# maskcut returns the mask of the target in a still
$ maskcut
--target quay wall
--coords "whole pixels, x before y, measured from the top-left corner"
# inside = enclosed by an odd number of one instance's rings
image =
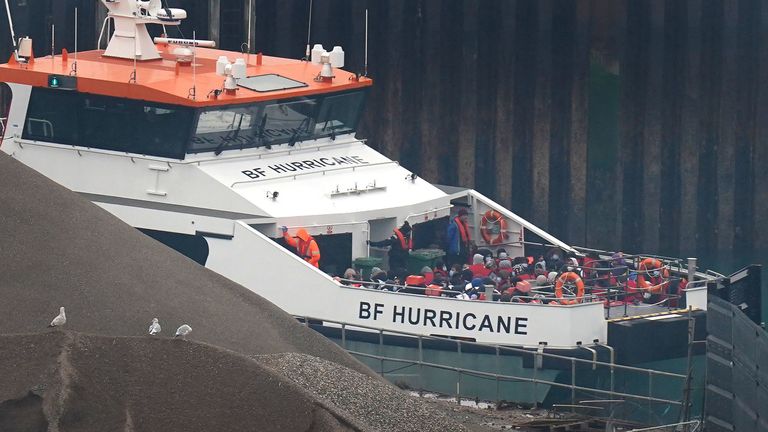
[[[768,221],[768,5],[761,0],[386,0],[314,0],[311,42],[344,46],[348,70],[363,71],[364,11],[369,8],[369,74],[375,81],[360,133],[375,148],[432,182],[472,187],[572,244],[677,255],[694,251],[699,255],[768,250],[768,230],[761,229]],[[185,37],[214,38],[223,48],[238,49],[247,38],[247,9],[253,7],[252,47],[269,55],[302,58],[307,36],[308,1],[304,0],[174,0],[169,6],[186,8],[192,18],[180,27]],[[33,35],[38,56],[50,53],[50,24],[56,24],[56,49],[74,49],[73,8],[79,6],[79,49],[94,49],[105,12],[96,0],[61,0],[53,2],[11,0],[17,35]],[[10,46],[8,31],[3,30],[0,55],[7,59]],[[0,14],[0,27],[7,29],[5,14]]]

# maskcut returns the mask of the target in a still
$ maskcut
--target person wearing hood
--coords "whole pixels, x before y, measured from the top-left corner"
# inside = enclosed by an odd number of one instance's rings
[[[546,268],[550,270],[558,270],[562,268],[565,264],[564,256],[564,252],[558,248],[549,249],[545,255]]]
[[[298,255],[303,259],[315,267],[319,268],[319,263],[321,256],[319,247],[313,237],[303,228],[298,229],[295,237],[289,235],[287,227],[281,227],[283,237],[287,244],[296,249]]]
[[[408,221],[405,221],[400,228],[393,229],[394,234],[390,238],[380,241],[367,241],[368,244],[375,247],[390,247],[388,253],[390,270],[401,269],[405,269],[407,264],[407,259],[412,246],[412,241],[411,234],[412,230]]]
[[[483,255],[478,253],[473,256],[473,264],[468,268],[471,270],[474,277],[486,277],[490,274],[491,270],[487,267],[486,267]]]

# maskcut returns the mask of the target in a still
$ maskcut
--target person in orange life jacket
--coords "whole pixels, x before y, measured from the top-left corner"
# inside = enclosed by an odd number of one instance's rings
[[[526,263],[518,263],[513,266],[513,271],[514,275],[518,277],[522,280],[528,280],[533,279],[533,275],[530,274],[529,267]]]
[[[439,274],[444,279],[448,278],[449,276],[448,269],[442,260],[438,260],[435,264],[433,271],[435,277],[436,279]]]
[[[316,242],[306,230],[302,228],[298,229],[297,234],[295,238],[289,235],[287,227],[283,226],[281,229],[283,233],[283,237],[288,245],[295,247],[297,252],[300,257],[312,265],[319,268],[319,262],[321,257],[319,248]]]
[[[412,247],[411,230],[411,226],[406,220],[400,228],[393,229],[394,235],[387,239],[380,241],[367,241],[371,246],[380,247],[390,247],[388,254],[389,258],[389,266],[390,270],[402,270],[406,268],[406,262]]]
[[[468,268],[472,273],[474,277],[487,277],[490,273],[490,269],[486,267],[484,261],[484,257],[480,254],[475,254],[473,257],[473,264]]]
[[[446,236],[447,244],[446,252],[447,252],[446,260],[449,265],[456,263],[463,264],[467,263],[472,246],[470,231],[468,225],[468,212],[466,208],[462,208],[458,211],[458,215],[452,219],[447,228]]]
[[[590,253],[584,258],[583,271],[583,277],[585,284],[595,287],[604,288],[608,288],[616,285],[614,276],[612,278],[611,271],[607,269],[612,266],[610,262],[611,261],[601,260],[597,253]]]

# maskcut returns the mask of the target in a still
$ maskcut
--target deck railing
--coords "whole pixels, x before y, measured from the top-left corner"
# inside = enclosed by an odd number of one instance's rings
[[[544,351],[543,345],[536,349],[529,349],[487,344],[435,336],[427,336],[408,332],[384,330],[374,327],[311,317],[296,317],[307,326],[322,322],[324,326],[339,328],[340,332],[340,345],[351,354],[378,364],[377,371],[382,377],[411,368],[417,369],[418,391],[438,391],[424,380],[425,369],[448,371],[455,373],[455,396],[457,401],[474,396],[462,390],[463,380],[469,377],[495,384],[495,396],[492,400],[498,404],[502,401],[501,389],[504,385],[525,383],[531,386],[532,394],[538,394],[542,388],[561,388],[570,390],[570,405],[575,406],[585,401],[601,397],[613,402],[609,404],[610,415],[620,415],[617,404],[627,404],[635,409],[624,409],[623,417],[637,418],[640,407],[646,412],[641,415],[648,424],[660,424],[669,419],[654,415],[654,407],[665,404],[667,412],[672,407],[679,410],[683,404],[683,392],[687,375],[672,372],[615,364],[612,347],[600,345],[611,352],[609,363],[598,360],[595,349],[583,347],[593,353],[592,360],[562,355]],[[490,372],[462,367],[455,364],[444,364],[426,361],[423,354],[430,349],[424,347],[425,340],[454,344],[459,358],[470,347],[481,348],[492,351],[495,358],[496,372]],[[384,355],[385,337],[390,335],[409,337],[417,340],[416,359],[400,358]],[[503,357],[510,354],[531,360],[530,376],[505,374],[500,372]],[[378,334],[378,343],[373,345],[378,353],[366,352],[349,347],[349,331],[360,331]],[[544,359],[550,359],[570,365],[570,370],[564,371],[570,378],[567,382],[542,378],[539,372],[543,370]],[[647,381],[647,392],[617,390],[618,374],[625,379]],[[579,373],[591,376],[604,375],[609,382],[606,388],[579,384]],[[669,390],[669,380],[679,381],[680,393],[674,397],[655,395],[654,390],[663,387]],[[384,368],[387,363],[398,365],[390,370]],[[539,404],[534,398],[534,407]]]
[[[587,401],[602,400],[611,401],[606,408],[611,418],[642,419],[645,424],[663,424],[671,418],[656,413],[674,410],[673,415],[683,408],[685,402],[683,396],[688,377],[684,374],[618,364],[614,363],[613,349],[605,345],[600,345],[611,351],[610,362],[598,361],[595,351],[584,346],[595,354],[591,360],[582,358],[566,356],[544,351],[543,346],[536,350],[496,345],[397,331],[383,330],[373,327],[310,317],[296,317],[308,326],[321,321],[326,326],[337,328],[341,331],[339,345],[353,355],[368,361],[368,365],[377,364],[374,368],[382,377],[394,379],[407,369],[415,368],[418,378],[417,391],[440,391],[424,380],[426,370],[454,372],[455,397],[458,403],[464,398],[476,399],[461,388],[467,378],[495,385],[495,397],[492,402],[502,403],[502,386],[526,384],[531,386],[531,394],[536,395],[542,390],[555,388],[566,389],[570,392],[569,405],[558,404],[560,409],[567,405],[573,412],[586,407]],[[433,341],[456,344],[456,353],[460,356],[470,347],[481,348],[494,352],[496,369],[492,372],[467,368],[451,364],[445,364],[425,361],[425,341]],[[416,352],[417,358],[401,358],[389,356],[384,353],[385,337],[390,335],[410,337],[417,340]],[[501,373],[501,367],[504,356],[510,354],[530,359],[531,371],[528,376]],[[371,345],[376,352],[351,349],[348,331],[362,331],[378,334],[378,343]],[[570,365],[567,382],[542,378],[544,359],[549,359]],[[604,375],[609,380],[606,387],[580,385],[579,374],[591,376]],[[625,381],[647,381],[647,387],[640,391],[617,389],[619,382],[618,375]],[[679,383],[680,392],[672,397],[665,394],[657,395],[662,387],[668,390],[670,386],[670,379]],[[390,369],[385,368],[385,364],[394,364]],[[533,407],[539,406],[534,396]]]

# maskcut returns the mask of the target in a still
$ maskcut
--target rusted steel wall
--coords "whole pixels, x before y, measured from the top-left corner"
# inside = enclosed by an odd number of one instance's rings
[[[671,254],[768,249],[768,187],[768,3],[760,0],[314,0],[311,42],[345,47],[348,70],[363,71],[364,13],[369,10],[369,74],[375,81],[360,133],[374,147],[430,181],[475,188],[569,242],[582,245]],[[244,13],[252,1],[255,17],[254,49],[272,55],[302,58],[307,40],[308,0],[221,0],[219,41],[224,48],[237,49],[246,41]],[[72,18],[66,9],[76,4],[81,7],[81,48],[93,48],[98,31],[95,0],[29,3],[21,8],[16,33],[36,35],[46,45],[45,26],[53,22],[65,29]],[[175,0],[170,6],[188,8],[196,17],[181,28],[188,38],[194,28],[201,39],[209,36],[208,17],[216,14],[205,0]],[[59,47],[73,39],[61,34]],[[0,54],[7,56],[8,35]]]

